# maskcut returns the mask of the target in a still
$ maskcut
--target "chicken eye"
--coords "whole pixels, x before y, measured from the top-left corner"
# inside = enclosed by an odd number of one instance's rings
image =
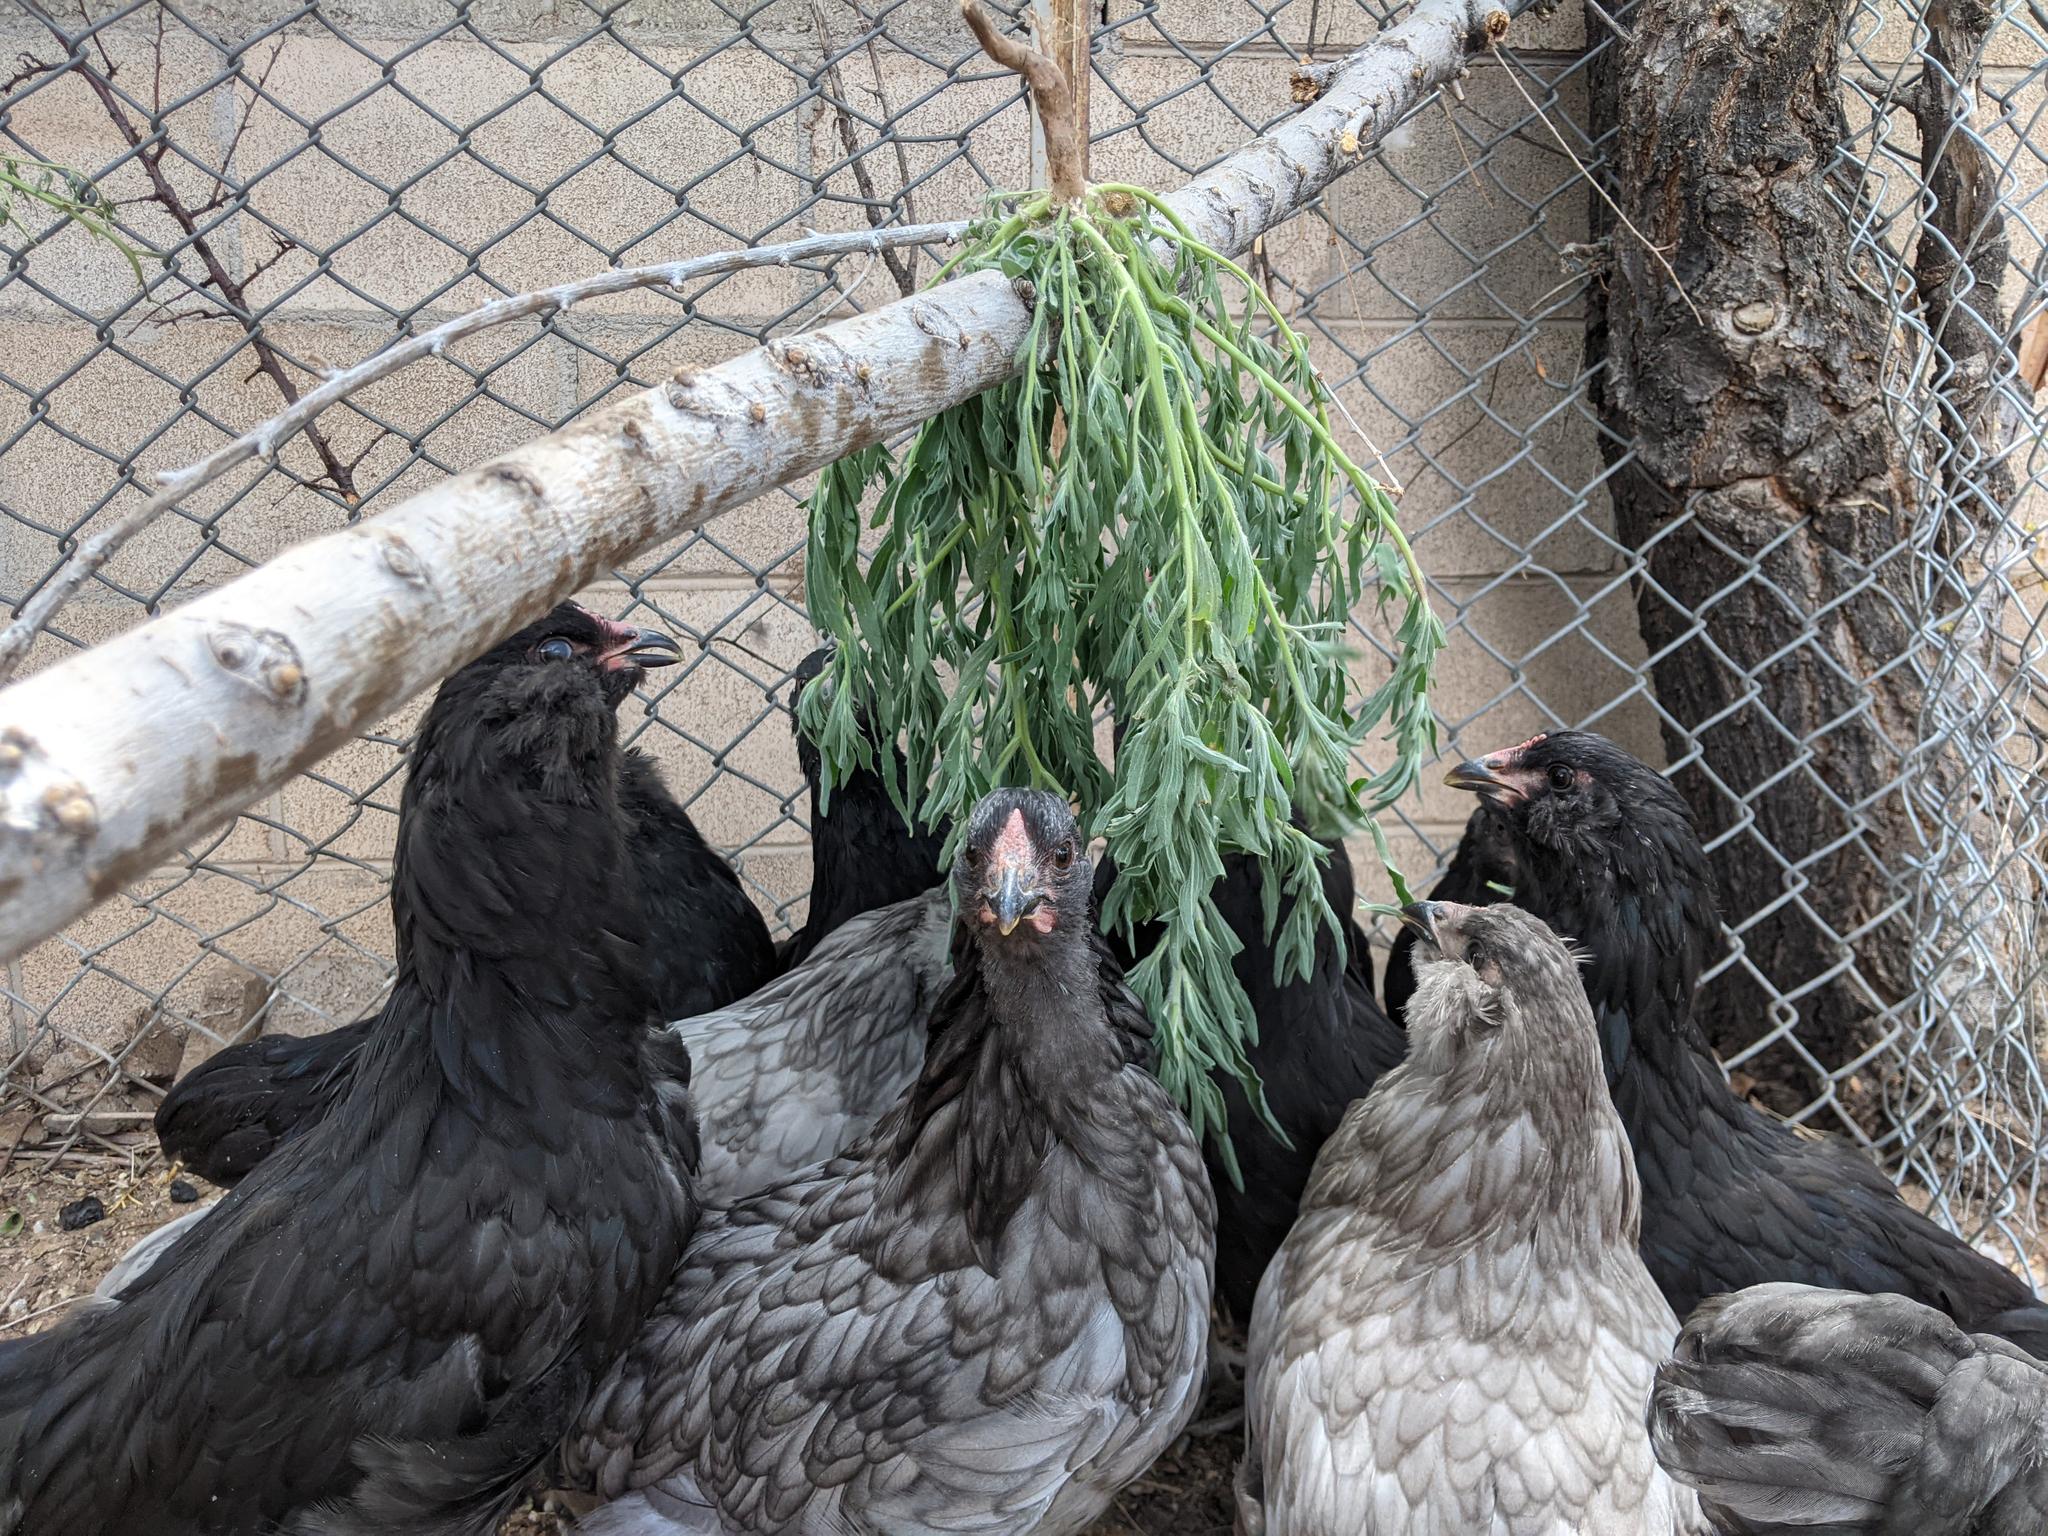
[[[1575,782],[1575,774],[1571,768],[1563,764],[1553,764],[1548,771],[1548,782],[1552,789],[1560,792],[1570,789]]]
[[[536,654],[543,659],[554,661],[561,661],[571,659],[575,653],[575,648],[569,640],[557,636],[543,641],[536,648]]]
[[[964,858],[966,863],[970,868],[979,866],[983,863],[984,855],[980,848],[970,845],[964,850]]]
[[[1053,863],[1058,870],[1066,870],[1072,865],[1076,851],[1073,843],[1069,842],[1061,845],[1053,854]]]

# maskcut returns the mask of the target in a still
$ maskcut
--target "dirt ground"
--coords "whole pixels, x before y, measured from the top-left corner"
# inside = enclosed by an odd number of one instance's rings
[[[30,1164],[16,1164],[0,1182],[0,1338],[35,1331],[58,1320],[67,1303],[91,1291],[104,1272],[142,1236],[195,1207],[171,1202],[166,1174],[160,1163],[131,1174],[125,1166],[44,1169]],[[108,1212],[106,1218],[72,1233],[60,1229],[60,1208],[88,1195],[98,1198]],[[194,1179],[201,1201],[212,1200],[219,1191]]]
[[[195,1208],[169,1199],[169,1177],[160,1163],[139,1162],[133,1173],[124,1162],[80,1167],[18,1164],[0,1178],[0,1339],[38,1330],[59,1320],[71,1301],[90,1292],[107,1269],[147,1232]],[[1183,1439],[1148,1474],[1127,1488],[1088,1536],[1226,1536],[1233,1526],[1231,1483],[1240,1436],[1235,1429],[1210,1436]],[[530,1508],[511,1517],[504,1536],[566,1536],[570,1525],[550,1511]],[[60,1229],[59,1209],[89,1194],[99,1199],[109,1212],[104,1219],[71,1233]],[[202,1202],[214,1199],[219,1191],[193,1178]],[[1234,1400],[1213,1402],[1203,1411],[1212,1413],[1235,1405]]]

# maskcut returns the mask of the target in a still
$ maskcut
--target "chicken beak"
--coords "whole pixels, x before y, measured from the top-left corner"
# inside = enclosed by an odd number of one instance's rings
[[[1401,920],[1403,926],[1412,930],[1422,939],[1437,946],[1435,926],[1441,911],[1441,904],[1431,901],[1422,901],[1409,904],[1402,908]]]
[[[660,632],[644,628],[637,628],[632,631],[632,639],[622,654],[627,661],[642,668],[660,667],[678,663],[681,659],[679,645],[673,638]]]
[[[1006,862],[1000,869],[995,888],[986,896],[999,933],[1006,937],[1012,933],[1020,922],[1037,910],[1043,899],[1043,893],[1027,884],[1025,868],[1019,864]]]
[[[1511,803],[1525,797],[1522,789],[1492,765],[1493,759],[1461,761],[1448,771],[1443,782],[1449,787],[1476,793],[1489,802]]]

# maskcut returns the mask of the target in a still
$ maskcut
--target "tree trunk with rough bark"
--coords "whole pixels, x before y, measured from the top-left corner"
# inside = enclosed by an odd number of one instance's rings
[[[1906,660],[1917,638],[1904,545],[1915,523],[1914,486],[1880,385],[1890,314],[1850,270],[1853,187],[1828,186],[1842,126],[1838,75],[1844,0],[1647,0],[1631,12],[1632,46],[1608,50],[1594,81],[1596,129],[1619,129],[1611,151],[1618,204],[1641,238],[1614,227],[1609,288],[1588,329],[1612,457],[1634,456],[1612,483],[1619,537],[1645,560],[1637,607],[1674,761],[1699,744],[1679,778],[1713,850],[1724,914],[1738,932],[1745,958],[1702,996],[1702,1023],[1724,1057],[1790,1019],[1757,981],[1759,974],[1797,1010],[1797,1040],[1828,1069],[1855,1058],[1911,984],[1902,863],[1915,842],[1899,774],[1917,744],[1922,700]],[[1821,1086],[1795,1054],[1751,1069],[1789,1084],[1794,1107]]]

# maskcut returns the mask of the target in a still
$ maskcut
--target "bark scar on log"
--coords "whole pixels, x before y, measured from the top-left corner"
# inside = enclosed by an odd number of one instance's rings
[[[207,629],[207,643],[213,659],[223,671],[278,703],[302,704],[306,696],[305,673],[297,651],[289,637],[274,629],[260,630],[228,622],[218,622]]]
[[[380,557],[387,570],[407,584],[418,587],[431,588],[431,579],[408,542],[397,533],[379,529],[378,540]]]
[[[546,501],[546,488],[532,472],[517,464],[500,462],[486,467],[480,472],[487,478],[509,486],[536,502]]]
[[[815,357],[803,347],[789,344],[780,354],[780,361],[785,372],[802,387],[820,388],[825,382],[825,372]]]
[[[83,786],[75,784],[54,784],[44,792],[43,805],[60,830],[76,837],[86,836],[96,829],[98,822],[97,808]]]

